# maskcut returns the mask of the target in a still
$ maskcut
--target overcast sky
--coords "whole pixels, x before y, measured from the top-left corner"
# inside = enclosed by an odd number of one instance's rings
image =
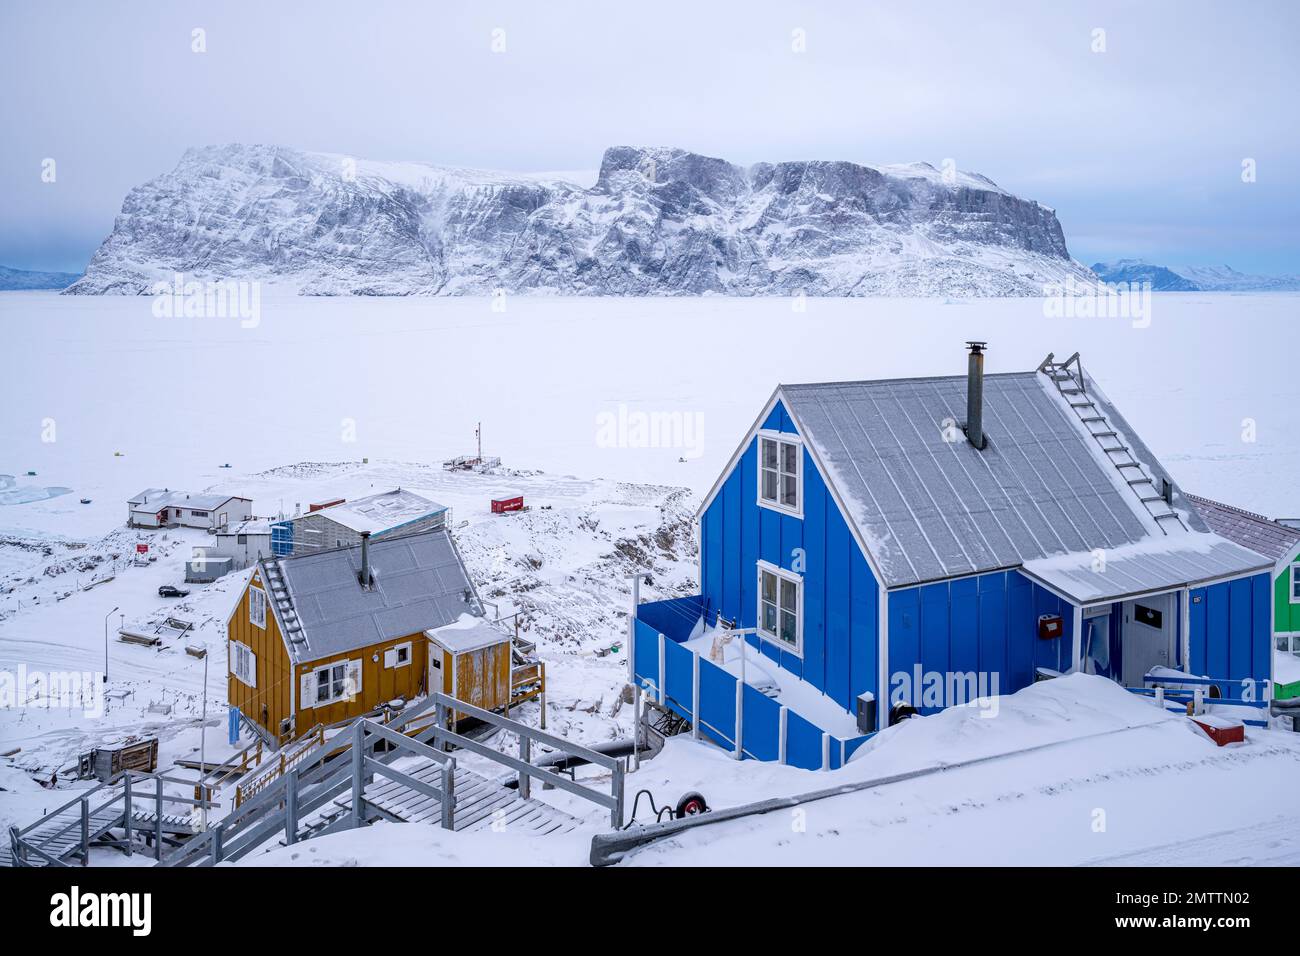
[[[171,168],[190,145],[236,142],[277,144],[361,156],[518,170],[593,170],[609,144],[675,145],[742,163],[816,158],[881,163],[947,159],[1058,210],[1072,255],[1085,262],[1133,255],[1172,265],[1228,263],[1247,272],[1300,272],[1300,107],[1300,3],[1070,2],[783,3],[658,0],[652,3],[281,2],[4,2],[0,5],[0,265],[79,271],[106,235],[128,189]],[[42,183],[42,160],[56,159],[56,182]],[[206,31],[206,53],[190,50],[196,26]],[[1255,160],[1257,182],[1242,182],[1244,159]],[[792,49],[795,30],[807,37],[803,53]],[[1097,29],[1104,30],[1105,52],[1093,52]]]

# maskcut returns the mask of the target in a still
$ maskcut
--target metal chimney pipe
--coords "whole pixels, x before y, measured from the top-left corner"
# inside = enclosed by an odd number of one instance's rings
[[[363,589],[369,589],[371,584],[371,571],[369,561],[368,541],[370,534],[368,530],[361,532],[361,559],[360,582]]]
[[[980,451],[985,447],[986,441],[982,426],[984,349],[987,343],[980,341],[967,341],[969,351],[968,366],[967,424],[966,430],[967,437],[971,445]]]

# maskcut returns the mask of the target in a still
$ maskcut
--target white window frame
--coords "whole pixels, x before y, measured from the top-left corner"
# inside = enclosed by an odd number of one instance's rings
[[[803,620],[804,598],[803,577],[761,559],[757,564],[757,585],[755,629],[760,638],[801,659],[803,658]],[[796,585],[796,608],[795,612],[796,640],[793,646],[776,634],[766,630],[763,626],[763,573],[771,574],[778,579],[777,625],[779,629],[781,609],[779,581],[785,580]]]
[[[361,692],[360,679],[362,664],[360,660],[344,660],[332,662],[313,668],[310,673],[311,698],[307,706],[314,707],[323,707],[342,702],[349,702],[359,697]],[[318,697],[319,676],[323,671],[328,675],[327,680],[328,697],[323,700]],[[341,679],[333,675],[333,669],[343,668],[341,693],[335,693],[336,682]],[[350,672],[354,672],[357,678],[355,687],[349,688],[348,677]]]
[[[412,661],[412,642],[408,641],[388,648],[384,652],[384,667],[390,669],[400,668],[409,666]],[[404,661],[398,660],[398,656],[405,650],[406,657]]]
[[[1294,560],[1290,566],[1290,588],[1289,595],[1291,604],[1300,604],[1300,596],[1297,596],[1297,585],[1300,584],[1300,560]]]
[[[762,429],[757,434],[756,458],[757,486],[757,503],[761,507],[797,518],[803,518],[804,481],[803,443],[801,437],[793,433]],[[783,457],[779,444],[787,444],[796,447],[794,480],[797,506],[792,508],[780,502],[782,479],[787,474],[780,469]],[[777,490],[778,500],[768,500],[763,493],[763,479],[765,470],[763,462],[763,441],[778,442],[777,469]]]
[[[250,688],[256,688],[256,656],[249,646],[237,641],[230,641],[229,651],[231,675]]]
[[[261,629],[266,630],[267,598],[266,592],[261,587],[249,586],[249,620],[252,625]]]

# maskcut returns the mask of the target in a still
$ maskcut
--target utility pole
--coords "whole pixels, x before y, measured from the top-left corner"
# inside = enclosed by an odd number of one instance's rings
[[[481,428],[481,422],[477,422],[476,427],[477,459],[478,458],[480,465],[482,462]]]
[[[206,742],[206,710],[208,687],[208,652],[205,646],[202,655],[204,665],[203,694],[201,716],[200,775],[200,784],[206,778],[206,762],[205,758]],[[199,800],[204,801],[200,808],[200,818],[202,830],[206,832],[207,820],[207,787],[200,785]]]

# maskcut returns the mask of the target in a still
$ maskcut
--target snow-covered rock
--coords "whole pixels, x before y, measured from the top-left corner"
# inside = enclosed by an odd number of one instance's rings
[[[674,148],[613,147],[605,152],[596,182],[589,188],[556,178],[447,168],[417,163],[382,163],[271,146],[229,145],[188,150],[175,169],[129,192],[111,233],[69,293],[141,293],[178,272],[197,280],[254,279],[286,286],[305,294],[490,294],[494,291],[613,295],[732,294],[1036,296],[1047,283],[1094,280],[1090,270],[1070,259],[1060,224],[1051,208],[1012,195],[982,176],[917,164],[875,167],[847,162],[807,161],[742,166]]]

